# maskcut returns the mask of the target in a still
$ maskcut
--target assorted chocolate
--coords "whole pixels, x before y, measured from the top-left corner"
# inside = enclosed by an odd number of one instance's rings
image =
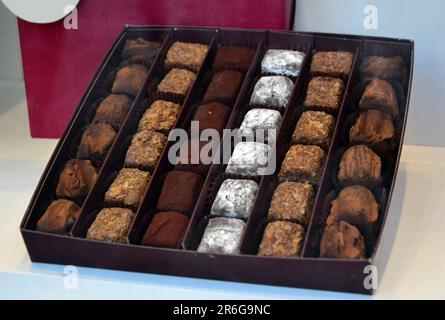
[[[287,77],[283,76],[263,76],[256,82],[250,101],[250,105],[259,107],[286,108],[289,102],[292,93],[294,88],[294,84],[292,80]]]
[[[261,73],[266,74],[282,75],[291,77],[295,77],[299,76],[303,61],[305,57],[305,53],[297,51],[287,50],[274,49],[270,49],[266,51],[261,64]]]

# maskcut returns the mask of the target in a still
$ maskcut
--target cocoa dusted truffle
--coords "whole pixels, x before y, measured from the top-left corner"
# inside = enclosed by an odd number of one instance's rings
[[[269,141],[269,137],[274,137],[273,142],[276,139],[278,132],[280,126],[283,119],[279,111],[270,109],[254,108],[256,109],[249,110],[245,116],[241,125],[238,131],[238,135],[240,139],[246,138],[249,141],[265,142]],[[275,134],[274,132],[273,136],[271,130],[275,130]],[[264,130],[262,132],[257,130]]]
[[[167,141],[167,137],[161,133],[149,130],[145,130],[139,132],[135,134],[133,138],[130,146],[127,152],[125,160],[125,166],[135,168],[146,170],[154,170],[155,167]]]
[[[347,78],[352,68],[352,66],[354,55],[353,53],[345,51],[322,51],[316,52],[313,56],[310,71],[314,76],[336,77],[339,78]]]
[[[165,69],[182,68],[188,69],[194,72],[198,72],[207,54],[209,48],[208,45],[201,44],[197,43],[187,43],[177,41],[179,42],[174,42],[168,51],[164,63]]]
[[[294,83],[288,78],[284,76],[264,76],[259,79],[255,85],[250,101],[250,105],[257,106],[266,106],[280,108],[285,108],[288,104],[294,88]]]
[[[268,211],[268,218],[270,221],[277,220],[284,220],[298,223],[303,225],[307,225],[309,221],[313,203],[313,193],[314,193],[312,185],[307,183],[293,182],[287,182],[287,181],[278,185],[273,195],[270,207]]]
[[[141,38],[135,39],[128,39],[125,44],[121,54],[122,60],[133,59],[146,61],[149,65],[154,60],[160,50],[161,44],[156,42],[147,41]]]
[[[183,144],[180,148],[175,169],[181,171],[189,171],[194,172],[201,175],[201,176],[205,177],[210,167],[215,154],[219,145],[213,141],[200,141],[197,139],[190,139]]]
[[[402,82],[407,75],[407,69],[402,57],[400,56],[386,57],[374,56],[370,56],[365,58],[361,64],[360,69],[360,73],[363,81],[367,81],[377,79],[388,81],[395,81]]]
[[[236,255],[240,253],[240,249],[242,237],[247,224],[242,220],[238,219],[220,217],[210,219],[206,228],[202,239],[197,251],[200,252],[214,254],[219,254]]]
[[[217,72],[225,70],[234,70],[243,72],[247,72],[250,66],[252,60],[256,50],[244,47],[232,46],[223,46],[219,48],[213,64],[213,71]]]
[[[366,252],[364,239],[359,230],[355,227],[343,221],[331,225],[327,225],[322,236],[320,247],[320,257],[323,258],[346,259],[361,259],[365,258]]]
[[[84,159],[89,159],[94,161],[99,162],[103,161],[105,157],[112,145],[117,134],[115,130],[110,125],[103,123],[97,123],[89,126],[87,128],[84,132],[81,139],[77,154],[77,158]]]
[[[177,249],[181,248],[182,241],[185,235],[189,222],[189,218],[181,213],[172,211],[166,212],[158,212],[153,218],[142,240],[141,244],[147,246]]]
[[[263,143],[255,142],[241,142],[236,145],[232,155],[229,161],[225,172],[234,175],[248,177],[254,177],[264,175],[266,174],[268,169],[269,159],[272,150],[270,146]]]
[[[364,145],[358,145],[349,148],[343,155],[340,164],[340,168],[338,178],[340,183],[343,187],[356,184],[368,187],[373,187],[381,183],[381,158],[373,152],[370,148]]]
[[[266,227],[264,233],[259,249],[258,255],[263,256],[291,257],[300,255],[304,240],[305,233],[304,228],[300,225],[295,223],[284,221],[275,221],[269,223]]]
[[[292,142],[296,144],[317,145],[321,147],[326,150],[328,149],[331,140],[335,125],[335,118],[331,115],[324,112],[316,111],[307,111],[303,112],[292,135]]]
[[[60,175],[56,190],[57,197],[64,198],[68,198],[74,200],[81,200],[85,198],[94,185],[97,177],[97,171],[90,161],[88,160],[70,159],[65,165]]]
[[[144,65],[136,64],[132,64],[122,68],[117,72],[115,80],[112,87],[112,93],[117,94],[125,94],[134,97],[136,97],[139,92],[142,88],[148,75],[148,70]]]
[[[313,77],[309,83],[308,88],[307,95],[304,104],[308,109],[313,110],[317,110],[324,111],[332,113],[337,113],[341,105],[343,94],[344,89],[344,85],[342,80],[333,78],[325,77]]]
[[[193,121],[199,121],[199,133],[207,129],[216,129],[222,136],[223,131],[226,127],[227,121],[229,120],[232,110],[229,106],[219,102],[212,102],[200,105],[197,109],[194,116]]]
[[[210,211],[210,214],[214,216],[222,216],[232,218],[247,219],[253,206],[258,189],[258,185],[255,181],[249,180],[244,180],[226,179],[221,185],[219,189]]]
[[[372,192],[368,189],[362,186],[354,185],[345,188],[340,192],[336,199],[332,202],[331,207],[330,214],[327,219],[327,224],[330,225],[341,221],[345,221],[360,228],[360,227],[367,228],[378,220],[379,207]]]
[[[174,126],[180,112],[180,105],[175,103],[163,100],[157,100],[151,104],[151,105],[144,114],[141,119],[139,123],[138,131],[150,130],[157,131],[167,134]]]
[[[158,86],[157,89],[160,94],[167,96],[176,95],[183,99],[191,88],[196,76],[193,72],[183,69],[172,69],[164,78]]]
[[[106,193],[104,200],[107,206],[112,206],[127,207],[136,210],[139,206],[150,179],[150,173],[136,169],[128,168],[122,168],[119,172],[116,178]]]
[[[201,176],[193,172],[177,171],[170,171],[165,177],[163,186],[157,204],[157,210],[162,211],[177,211],[190,216],[193,211],[195,204],[197,200],[203,184],[203,180]]]
[[[272,49],[268,49],[265,54],[262,61],[261,66],[261,72],[264,74],[269,74],[282,75],[286,76],[295,77],[299,76],[302,65],[305,55],[305,53],[297,51],[288,50]]]
[[[105,123],[115,128],[119,128],[121,126],[125,119],[132,103],[132,100],[125,95],[119,95],[111,94],[106,98],[102,101],[97,110],[94,118],[92,123]]]
[[[77,204],[73,202],[68,200],[61,199],[52,202],[37,223],[37,230],[50,233],[61,234],[67,234],[71,229],[74,223],[79,216],[80,212],[80,208]]]
[[[372,81],[366,88],[364,92],[360,101],[359,106],[361,110],[372,109],[376,109],[380,111],[388,114],[395,118],[399,116],[399,108],[397,95],[394,89],[391,84],[385,81],[376,79]]]
[[[131,210],[123,208],[105,208],[98,213],[94,221],[87,232],[87,239],[109,242],[126,243],[129,230],[135,215]]]
[[[203,103],[208,103],[214,101],[218,101],[228,105],[233,105],[238,95],[239,90],[242,84],[243,76],[240,72],[230,70],[226,70],[221,72],[215,73],[208,87],[203,99]]]

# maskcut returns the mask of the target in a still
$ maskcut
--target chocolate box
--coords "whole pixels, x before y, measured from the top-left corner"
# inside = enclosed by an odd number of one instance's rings
[[[305,288],[373,294],[375,287],[364,285],[371,266],[375,266],[380,278],[386,264],[386,257],[394,236],[385,226],[398,223],[398,216],[388,217],[388,210],[397,174],[408,110],[414,54],[414,43],[409,40],[341,35],[256,30],[141,26],[127,26],[117,39],[82,98],[77,109],[52,155],[28,207],[20,227],[28,251],[32,261],[201,278]],[[240,45],[255,49],[256,53],[244,79],[226,128],[238,128],[249,107],[248,102],[256,80],[260,75],[261,59],[268,48],[292,49],[305,52],[306,56],[299,77],[293,79],[295,86],[288,106],[282,113],[283,119],[276,142],[277,171],[290,144],[292,132],[303,110],[302,106],[310,77],[309,68],[313,52],[331,50],[345,50],[354,54],[353,69],[345,81],[345,88],[339,112],[335,114],[336,127],[329,147],[321,179],[315,189],[315,202],[307,229],[301,257],[284,258],[256,256],[257,250],[266,221],[267,211],[277,178],[275,174],[258,178],[259,190],[243,237],[240,255],[199,254],[196,250],[207,222],[211,204],[217,189],[225,176],[223,164],[213,164],[208,171],[204,184],[194,210],[181,250],[140,246],[142,237],[152,219],[165,175],[174,167],[168,160],[168,150],[174,142],[168,142],[160,157],[128,235],[128,244],[100,242],[86,239],[86,232],[103,203],[104,194],[121,167],[132,136],[136,132],[139,120],[147,106],[157,96],[154,89],[164,74],[163,60],[170,45],[175,41],[195,42],[209,45],[209,51],[188,94],[181,103],[181,112],[174,127],[188,130],[196,107],[201,102],[212,73],[212,62],[220,45]],[[398,121],[396,148],[383,158],[385,164],[384,179],[380,187],[373,190],[380,205],[380,218],[372,240],[368,244],[367,259],[351,260],[317,258],[321,232],[329,209],[329,204],[338,190],[335,176],[341,151],[349,145],[345,134],[357,109],[358,97],[363,91],[358,68],[363,58],[370,55],[391,56],[402,55],[408,69],[407,80],[395,85],[399,100],[401,115]],[[126,39],[137,37],[162,42],[162,48],[149,70],[149,74],[144,86],[133,102],[128,115],[100,169],[98,179],[83,204],[80,215],[69,235],[48,234],[36,230],[36,223],[54,196],[55,183],[62,166],[75,152],[81,131],[90,120],[98,100],[110,90],[109,78],[120,64],[120,53]]]

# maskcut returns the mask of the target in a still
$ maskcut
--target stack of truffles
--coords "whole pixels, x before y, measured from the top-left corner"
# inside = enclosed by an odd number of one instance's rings
[[[116,72],[110,95],[100,100],[93,119],[83,132],[77,151],[76,157],[67,161],[60,173],[55,193],[57,199],[48,206],[45,212],[37,223],[37,230],[54,233],[65,234],[69,233],[80,212],[80,207],[95,183],[98,172],[126,117],[134,98],[140,91],[148,75],[148,69],[159,52],[160,44],[139,38],[134,40],[127,40],[121,54],[121,66]]]

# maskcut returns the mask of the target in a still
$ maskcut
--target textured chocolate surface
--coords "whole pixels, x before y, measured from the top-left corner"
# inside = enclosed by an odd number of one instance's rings
[[[385,142],[390,143],[395,137],[396,132],[395,131],[394,125],[390,116],[377,110],[371,110],[371,109],[361,113],[350,131],[350,144],[364,144],[372,146],[378,146]]]
[[[249,180],[244,180],[226,179],[221,185],[219,189],[210,211],[211,215],[216,216],[223,216],[229,218],[247,219],[253,206],[257,191],[258,191],[258,185],[255,181]]]
[[[163,100],[157,100],[151,104],[151,105],[144,114],[139,123],[138,131],[151,130],[158,131],[167,134],[174,126],[179,115],[180,111],[180,105],[175,103]]]
[[[197,109],[194,116],[193,121],[199,121],[199,133],[206,129],[215,129],[221,134],[223,133],[223,129],[226,128],[227,121],[229,120],[232,110],[232,108],[222,103],[218,102],[212,102],[200,105]]]
[[[333,78],[325,77],[313,77],[309,83],[308,88],[307,95],[304,104],[307,108],[314,110],[320,110],[329,112],[334,113],[338,112],[342,101],[343,93],[344,89],[344,85],[342,80]]]
[[[264,233],[259,249],[258,255],[263,256],[271,256],[286,257],[299,256],[304,242],[305,231],[301,225],[285,221],[275,221],[269,223],[266,227]]]
[[[255,53],[255,50],[250,48],[234,46],[223,46],[218,49],[217,54],[213,63],[213,70],[217,72],[225,70],[235,70],[243,72],[247,72]]]
[[[162,211],[177,211],[190,216],[193,211],[196,202],[202,187],[203,181],[201,176],[193,172],[177,171],[170,171],[166,176],[164,182],[157,204],[157,210]]]
[[[150,178],[150,173],[136,169],[128,168],[122,168],[119,172],[116,178],[105,194],[105,203],[110,206],[115,206],[128,207],[135,210],[137,209],[147,188]]]
[[[63,199],[61,199],[52,202],[48,207],[42,217],[38,220],[37,225],[37,230],[50,233],[61,234],[67,234],[71,229],[74,223],[77,219],[80,213],[80,207],[75,203],[71,201]]]
[[[239,139],[245,138],[249,141],[254,141],[260,142],[269,141],[269,137],[277,137],[279,128],[283,119],[280,113],[276,110],[258,108],[254,108],[256,109],[249,110],[245,116],[243,121],[238,131]],[[276,130],[274,134],[270,131],[272,129]],[[263,128],[264,132],[256,131]]]
[[[82,136],[80,144],[78,150],[77,154],[77,158],[84,159],[88,159],[96,161],[103,161],[107,153],[112,145],[117,134],[115,130],[110,125],[103,123],[97,123],[91,125],[86,128]]]
[[[130,146],[127,152],[125,160],[125,166],[130,167],[143,169],[148,170],[154,170],[160,156],[167,141],[167,137],[161,133],[149,130],[145,130],[139,132],[135,134],[133,138]]]
[[[87,232],[87,239],[103,241],[108,242],[127,243],[127,237],[132,222],[134,218],[134,214],[131,210],[122,208],[105,208],[98,213],[94,221]]]
[[[383,80],[373,80],[366,88],[362,96],[360,101],[359,106],[361,110],[372,109],[376,109],[395,117],[399,117],[399,108],[397,95],[394,89],[391,84]]]
[[[75,200],[81,200],[85,198],[94,185],[97,178],[97,171],[96,169],[89,160],[85,160],[71,159],[65,164],[64,168],[60,174],[56,190],[57,197],[63,198],[67,198]]]
[[[161,44],[156,42],[147,41],[141,38],[135,39],[128,39],[125,43],[121,56],[122,56],[122,60],[132,59],[143,60],[150,65],[155,58],[160,49]]]
[[[182,241],[186,232],[189,222],[189,218],[178,212],[170,211],[168,212],[158,212],[153,218],[142,240],[141,244],[147,246],[160,247],[164,248],[181,249]]]
[[[352,68],[352,66],[354,55],[353,53],[344,51],[322,51],[314,54],[312,60],[310,71],[313,75],[319,76],[334,77],[347,78]]]
[[[246,226],[245,222],[239,219],[219,217],[210,219],[206,228],[202,239],[197,251],[199,252],[215,254],[226,254],[235,255],[240,253],[240,248],[242,237]]]
[[[293,82],[288,78],[284,76],[264,76],[259,79],[255,85],[250,101],[250,105],[259,106],[270,106],[280,108],[285,108],[290,100],[294,86]]]
[[[233,105],[235,102],[242,83],[243,77],[242,73],[235,71],[230,70],[226,70],[221,72],[215,73],[208,87],[203,99],[203,103],[208,103],[214,101],[218,101],[228,105]]]
[[[358,227],[367,228],[378,220],[378,215],[379,207],[372,192],[368,189],[362,186],[354,185],[345,188],[341,191],[336,199],[332,201],[330,213],[327,219],[327,224],[333,224],[341,221],[345,221]]]
[[[358,145],[349,148],[343,155],[339,166],[340,168],[338,176],[339,182],[343,187],[356,184],[371,187],[375,186],[381,183],[381,158],[373,152],[370,148],[364,145]]]
[[[194,139],[192,139],[185,142],[188,145],[182,145],[177,158],[177,163],[175,166],[175,170],[184,171],[189,171],[197,173],[204,177],[205,177],[209,169],[212,162],[213,157],[216,152],[218,146],[219,146],[217,142],[210,141],[201,141]],[[212,151],[215,150],[215,153]]]
[[[304,225],[308,225],[313,204],[313,195],[314,193],[312,185],[307,183],[291,182],[286,181],[279,184],[274,193],[272,199],[268,212],[268,218],[270,221],[277,220],[284,220],[297,223]]]
[[[329,146],[331,140],[335,125],[335,119],[333,116],[321,111],[307,111],[303,112],[292,135],[292,142],[296,144],[315,145],[319,146],[327,150]]]
[[[364,239],[359,230],[355,227],[343,221],[332,225],[326,226],[321,240],[320,249],[320,257],[324,258],[347,259],[364,259],[366,253]]]
[[[92,123],[105,123],[115,128],[119,128],[125,119],[132,103],[132,100],[125,95],[119,95],[111,94],[106,98],[102,101],[97,110],[94,118]]]
[[[386,57],[374,56],[370,56],[365,58],[362,62],[360,66],[360,73],[363,81],[378,79],[389,81],[402,81],[407,75],[407,69],[402,57],[400,56]]]
[[[287,50],[272,49],[268,49],[266,52],[261,64],[261,72],[264,74],[270,74],[283,75],[293,77],[299,76],[302,65],[305,55],[305,53],[297,51]]]
[[[134,97],[137,95],[142,88],[145,81],[148,75],[148,71],[146,66],[138,64],[133,64],[122,68],[117,72],[115,80],[112,87],[112,93],[117,94],[125,94]]]
[[[157,88],[158,92],[168,95],[171,94],[185,96],[190,89],[196,77],[196,76],[193,72],[183,69],[172,69],[164,78],[158,86]]]
[[[265,144],[257,142],[241,142],[236,145],[232,155],[229,161],[226,169],[226,173],[236,175],[251,177],[262,175],[260,171],[266,168],[268,164],[268,160],[272,150],[271,147]]]
[[[319,146],[292,145],[287,152],[279,173],[279,179],[282,181],[298,181],[303,182],[305,181],[317,184],[320,180],[326,154]]]
[[[203,44],[193,43],[178,42],[174,42],[168,51],[166,58],[164,62],[165,68],[169,69],[176,68],[183,68],[188,69],[197,73],[204,60],[206,56],[208,50],[208,46]]]

